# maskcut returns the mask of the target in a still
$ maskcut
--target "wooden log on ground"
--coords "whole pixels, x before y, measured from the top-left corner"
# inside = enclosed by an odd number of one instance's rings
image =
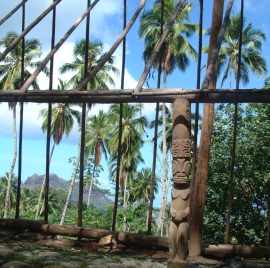
[[[8,228],[13,229],[27,229],[36,231],[40,231],[42,230],[42,226],[47,222],[43,221],[34,220],[24,219],[12,219],[6,218],[8,219],[0,219],[0,227]]]
[[[202,255],[218,258],[223,258],[235,256],[252,258],[270,258],[270,247],[266,247],[257,245],[248,246],[236,245],[222,245],[220,244],[216,246],[214,245],[210,245],[206,248],[202,248]]]
[[[42,232],[49,235],[60,235],[73,237],[94,239],[98,240],[105,236],[112,235],[114,236],[116,241],[121,244],[132,245],[140,246],[146,248],[156,248],[166,250],[168,250],[168,237],[161,237],[136,234],[120,232],[115,232],[106,230],[91,228],[75,227],[69,226],[65,226],[46,224],[45,221],[40,221],[21,219],[0,219],[0,227],[8,228],[13,229],[25,229],[37,231]]]
[[[96,239],[98,240],[104,237],[109,235],[113,235],[116,241],[121,244],[134,245],[143,247],[148,248],[157,248],[165,250],[168,250],[168,237],[162,237],[152,236],[137,234],[121,232],[117,232],[99,229],[93,228],[85,228],[66,226],[53,225],[47,224],[42,225],[42,231],[47,234],[52,235],[61,235],[73,237],[86,238]]]
[[[73,237],[94,239],[98,240],[109,235],[113,235],[118,243],[122,244],[138,246],[146,248],[155,248],[164,250],[168,250],[168,237],[161,237],[144,235],[120,232],[116,232],[105,230],[92,228],[88,228],[65,226],[46,224],[45,221],[30,220],[24,219],[0,219],[0,228],[15,229],[27,229],[30,231],[42,232],[49,235],[61,235]],[[225,245],[221,244],[217,245],[202,244],[201,248],[202,254],[207,257],[222,258],[238,256],[240,257],[257,258],[270,258],[270,247],[266,247],[255,245],[250,246],[232,245]]]

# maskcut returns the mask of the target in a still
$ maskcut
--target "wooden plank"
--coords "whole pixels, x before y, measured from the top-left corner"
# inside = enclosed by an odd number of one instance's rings
[[[184,98],[188,100],[192,103],[266,103],[270,103],[270,91],[264,90],[256,90],[252,89],[248,90],[238,90],[240,91],[232,90],[193,90],[171,89],[166,90],[160,89],[145,89],[141,92],[136,94],[131,90],[108,90],[86,91],[63,91],[51,90],[53,91],[45,90],[35,91],[31,90],[24,93],[17,90],[0,90],[0,102],[20,102],[18,101],[26,102],[49,103],[59,102],[68,103],[101,103],[152,103],[161,102],[172,103],[177,98]]]

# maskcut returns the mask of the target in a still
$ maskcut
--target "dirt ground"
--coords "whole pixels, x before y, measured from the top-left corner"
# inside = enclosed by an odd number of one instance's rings
[[[141,257],[150,257],[154,259],[168,259],[168,251],[159,250],[154,248],[150,249],[127,245],[118,244],[114,245],[102,246],[98,243],[99,241],[89,239],[85,239],[59,238],[54,237],[50,236],[46,236],[45,234],[33,232],[27,232],[20,230],[0,228],[0,245],[10,246],[20,246],[24,247],[29,248],[33,247],[33,245],[38,246],[56,247],[60,247],[64,249],[71,249],[74,251],[83,251],[96,252],[113,254],[122,255],[129,255]]]
[[[80,240],[68,238],[58,238],[46,235],[42,233],[30,232],[25,231],[16,229],[12,229],[0,228],[0,245],[9,246],[7,247],[17,246],[21,246],[26,248],[37,247],[60,247],[66,250],[71,250],[74,252],[79,251],[77,252],[86,251],[128,256],[133,257],[146,258],[150,258],[156,260],[168,260],[168,251],[154,248],[144,248],[136,246],[128,245],[116,244],[118,245],[101,246],[98,241],[87,239],[80,239]],[[220,260],[205,258],[200,256],[198,257],[188,258],[188,262],[198,262],[206,264],[215,264],[220,263]]]

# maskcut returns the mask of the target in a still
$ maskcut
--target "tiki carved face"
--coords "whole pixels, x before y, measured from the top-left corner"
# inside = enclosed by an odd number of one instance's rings
[[[172,170],[174,183],[178,183],[180,184],[184,183],[188,183],[188,179],[191,167],[191,163],[187,159],[183,158],[174,158],[172,162]]]
[[[184,183],[188,183],[188,179],[191,167],[190,160],[189,162],[190,156],[190,140],[188,139],[174,139],[172,143],[172,153],[173,157],[172,168],[174,183],[182,184]]]

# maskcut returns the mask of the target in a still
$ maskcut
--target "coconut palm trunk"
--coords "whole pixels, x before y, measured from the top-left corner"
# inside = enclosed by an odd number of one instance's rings
[[[127,204],[128,199],[126,195],[127,195],[127,188],[128,178],[128,174],[127,172],[125,176],[124,187],[124,197],[123,212],[123,231],[126,232],[127,226],[126,216]]]
[[[67,211],[69,203],[71,198],[71,194],[73,189],[76,177],[77,172],[79,167],[80,159],[80,145],[79,143],[78,148],[79,146],[77,159],[75,164],[73,173],[69,188],[68,194],[67,197],[63,211],[60,223],[60,225],[63,225],[64,221]]]
[[[159,214],[159,218],[157,230],[157,235],[162,237],[163,233],[164,212],[165,211],[166,203],[167,197],[166,199],[167,192],[166,188],[167,188],[167,153],[166,132],[166,105],[164,102],[162,105],[162,138],[163,146],[162,151],[163,155],[162,168],[162,185],[161,202]],[[167,74],[166,70],[164,68],[164,76],[163,80],[164,84],[164,89],[166,88],[166,84]]]
[[[69,189],[65,205],[63,211],[60,223],[60,225],[63,225],[67,210],[70,200],[72,191],[74,186],[75,181],[77,172],[79,168],[80,161],[81,149],[81,142],[79,142],[78,147],[78,154],[77,159],[75,164],[73,173]],[[86,111],[85,115],[86,119],[85,122],[87,122],[88,115],[90,108],[88,105]]]
[[[5,201],[4,208],[4,218],[7,218],[10,204],[10,198],[11,186],[11,182],[13,174],[14,167],[16,162],[17,154],[17,139],[16,120],[16,103],[14,103],[13,110],[13,128],[14,146],[14,150],[12,162],[9,173],[8,178],[7,184]]]
[[[94,165],[92,176],[92,178],[89,186],[89,190],[87,203],[87,207],[91,206],[90,205],[91,196],[93,183],[94,179],[95,169],[96,171],[96,165]]]
[[[36,221],[38,218],[39,212],[42,199],[42,197],[43,195],[46,182],[46,175],[45,173],[43,180],[40,192],[38,201],[36,210],[35,219]],[[55,143],[54,143],[52,148],[49,161],[49,166],[50,164],[54,150],[55,146]]]

